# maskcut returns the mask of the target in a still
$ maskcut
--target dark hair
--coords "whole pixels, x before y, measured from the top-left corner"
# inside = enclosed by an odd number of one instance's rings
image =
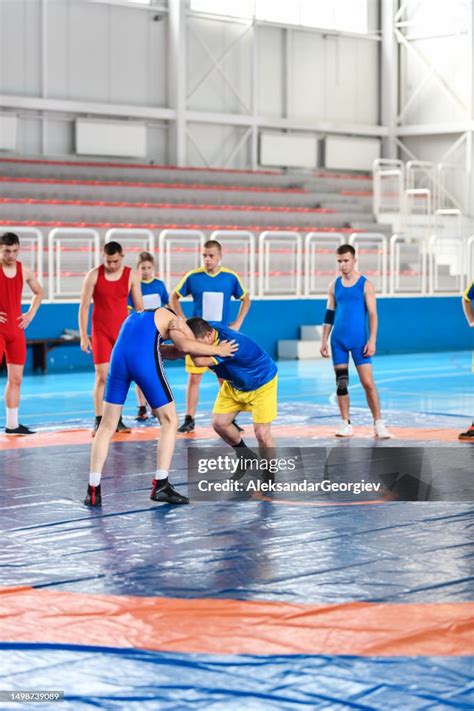
[[[336,249],[336,254],[341,255],[349,252],[351,253],[354,258],[356,254],[354,247],[352,245],[348,244],[343,244]]]
[[[149,252],[145,251],[141,251],[143,252],[140,252],[137,258],[137,266],[144,262],[150,262],[154,265],[154,259],[153,255]]]
[[[104,245],[104,253],[109,256],[111,256],[117,254],[123,254],[122,246],[117,242],[115,241],[110,241]]]
[[[12,232],[7,232],[0,236],[0,244],[6,246],[20,245],[19,237],[14,233]]]
[[[197,317],[193,317],[185,321],[197,339],[204,336],[208,333],[212,331],[212,327],[210,326],[208,322],[201,318]]]
[[[221,253],[222,251],[222,247],[220,243],[218,241],[214,240],[209,240],[204,244],[204,248],[210,249],[211,248],[217,248]]]

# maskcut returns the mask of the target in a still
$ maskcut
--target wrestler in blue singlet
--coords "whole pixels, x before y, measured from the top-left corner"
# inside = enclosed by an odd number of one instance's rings
[[[152,409],[157,409],[173,401],[173,395],[165,375],[160,349],[163,339],[156,327],[154,319],[156,309],[139,312],[134,312],[125,320],[123,324],[112,352],[109,371],[104,396],[104,401],[113,404],[123,405],[126,399],[131,382],[135,381],[141,389],[147,401]]]
[[[336,304],[334,325],[331,335],[331,346],[333,362],[335,366],[349,363],[349,352],[351,352],[356,366],[372,363],[371,357],[362,355],[367,341],[367,310],[364,291],[366,277],[361,275],[355,284],[351,286],[343,286],[342,277],[335,279],[334,294]]]

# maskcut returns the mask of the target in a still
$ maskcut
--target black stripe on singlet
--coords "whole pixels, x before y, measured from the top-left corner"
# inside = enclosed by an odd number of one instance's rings
[[[174,400],[172,392],[168,382],[165,375],[161,357],[159,353],[160,339],[160,334],[157,330],[155,338],[154,354],[156,370],[158,377],[169,402]]]

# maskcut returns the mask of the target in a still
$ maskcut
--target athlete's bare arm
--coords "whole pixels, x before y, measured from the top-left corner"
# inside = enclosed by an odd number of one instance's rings
[[[80,334],[80,346],[83,351],[89,353],[92,351],[92,345],[89,337],[87,333],[87,329],[90,303],[91,303],[94,290],[98,276],[98,269],[94,268],[87,273],[84,279],[82,287],[80,304],[78,317]]]
[[[208,356],[216,355],[223,357],[232,356],[239,347],[234,341],[222,341],[218,344],[209,345],[197,341],[191,331],[191,337],[187,334],[182,324],[171,323],[177,319],[174,315],[165,309],[158,309],[155,313],[155,325],[164,339],[171,339],[176,347],[183,352],[192,355],[200,356],[201,355]],[[187,330],[187,325],[184,324]]]
[[[27,312],[23,313],[21,317],[18,318],[20,328],[26,329],[35,316],[43,297],[43,289],[41,285],[30,268],[23,266],[23,274],[25,282],[27,283],[33,294],[33,298],[30,307]]]
[[[135,311],[140,312],[144,310],[143,296],[142,296],[140,280],[137,274],[132,271],[130,275],[129,290]]]
[[[474,317],[472,311],[472,302],[467,300],[463,297],[462,298],[462,305],[465,317],[466,317],[467,322],[470,327],[474,327]]]
[[[184,320],[186,319],[185,315],[183,311],[179,302],[180,298],[177,292],[173,290],[170,297],[170,306],[180,318]]]
[[[241,327],[246,316],[249,310],[251,305],[251,299],[247,291],[241,300],[241,305],[237,317],[233,323],[229,324],[229,328],[239,331]]]
[[[366,356],[371,356],[375,354],[376,350],[376,340],[378,324],[378,319],[376,303],[376,297],[374,285],[367,279],[364,286],[364,291],[365,301],[368,313],[369,323],[369,338],[364,348],[363,354]]]
[[[320,352],[323,357],[329,357],[329,349],[328,342],[330,333],[332,329],[332,325],[327,324],[323,324],[322,335],[322,341],[321,345]],[[335,308],[334,285],[334,280],[329,287],[328,294],[328,298],[326,308],[334,310]]]

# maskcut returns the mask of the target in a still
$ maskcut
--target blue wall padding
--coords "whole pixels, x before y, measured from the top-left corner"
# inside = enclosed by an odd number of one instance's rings
[[[379,317],[378,353],[395,353],[452,350],[467,350],[474,347],[474,332],[467,327],[461,305],[461,296],[437,297],[378,298]],[[279,300],[254,300],[242,330],[256,340],[272,357],[276,357],[278,340],[299,338],[299,325],[321,324],[326,310],[326,299]],[[65,328],[77,329],[78,304],[43,304],[35,319],[29,327],[27,333],[28,338],[58,337]],[[82,354],[78,346],[63,346],[51,352],[48,358],[48,368],[54,371],[85,367],[91,364],[91,359]],[[182,303],[186,315],[191,315],[193,305],[189,302]],[[233,302],[231,314],[235,318],[239,306],[238,302]]]

